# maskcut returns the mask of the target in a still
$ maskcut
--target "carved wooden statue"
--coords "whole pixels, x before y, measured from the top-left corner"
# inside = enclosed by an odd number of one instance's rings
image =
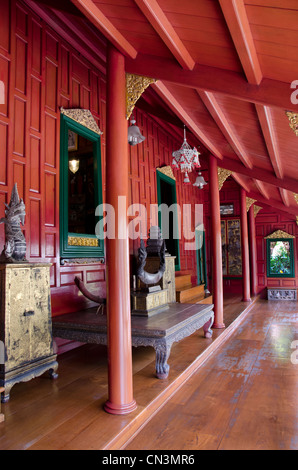
[[[26,241],[23,233],[21,229],[21,225],[24,225],[26,212],[25,211],[25,205],[22,199],[20,199],[17,188],[16,182],[12,191],[10,203],[5,205],[6,208],[5,213],[5,217],[0,219],[0,223],[5,223],[5,245],[0,257],[0,263],[12,263],[27,262],[26,257]]]

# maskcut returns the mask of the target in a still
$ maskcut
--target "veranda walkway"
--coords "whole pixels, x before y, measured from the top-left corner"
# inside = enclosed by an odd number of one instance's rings
[[[216,450],[298,450],[298,444],[298,311],[298,302],[276,302],[258,301],[235,333],[198,370],[126,448],[131,449],[164,449],[187,450],[201,449]]]

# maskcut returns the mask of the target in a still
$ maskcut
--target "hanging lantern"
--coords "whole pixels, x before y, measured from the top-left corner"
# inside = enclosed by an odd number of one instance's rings
[[[207,183],[204,178],[201,174],[201,172],[199,172],[195,182],[193,185],[194,186],[198,187],[199,189],[203,189],[203,188]]]
[[[69,161],[69,169],[74,175],[79,169],[79,160],[74,159]]]
[[[185,126],[184,127],[184,141],[180,149],[172,153],[173,158],[172,163],[172,167],[175,169],[180,169],[181,172],[185,174],[184,184],[190,184],[188,173],[193,171],[196,168],[200,168],[200,164],[199,157],[200,153],[198,151],[194,146],[193,150],[188,143],[186,139],[186,135]]]
[[[141,133],[139,127],[135,125],[137,123],[136,122],[133,116],[130,122],[131,125],[128,128],[128,143],[132,146],[136,145],[144,141],[146,139],[145,138]]]

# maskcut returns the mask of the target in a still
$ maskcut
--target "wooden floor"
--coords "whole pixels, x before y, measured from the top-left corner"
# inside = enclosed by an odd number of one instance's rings
[[[106,350],[105,346],[87,345],[59,356],[59,378],[53,382],[45,375],[30,382],[15,385],[12,389],[10,402],[1,405],[6,420],[0,424],[0,450],[31,450],[128,449],[176,449],[297,449],[297,387],[298,365],[291,364],[291,342],[298,339],[297,324],[298,309],[296,302],[279,302],[256,301],[246,305],[233,296],[225,299],[225,330],[214,330],[213,339],[205,339],[201,330],[173,346],[169,362],[171,368],[168,380],[157,380],[154,374],[155,354],[152,348],[133,348],[134,395],[139,409],[127,416],[112,416],[103,411],[103,405],[107,399],[107,367]]]
[[[292,342],[298,339],[298,312],[297,303],[283,302],[276,303],[263,301],[256,305],[238,329],[190,379],[152,420],[127,447],[127,449],[158,449],[245,450],[298,450],[298,444],[298,364],[291,363],[291,354],[298,355],[291,347]]]

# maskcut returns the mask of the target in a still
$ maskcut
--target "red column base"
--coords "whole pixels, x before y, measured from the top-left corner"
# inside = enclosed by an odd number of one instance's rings
[[[243,297],[242,302],[251,302],[251,298],[246,299],[244,298]]]
[[[128,414],[136,410],[137,409],[137,405],[135,400],[128,404],[121,405],[117,405],[112,403],[108,400],[104,405],[104,409],[107,413],[117,415],[121,415]]]
[[[225,328],[225,324],[223,323],[214,323],[212,326],[213,329],[223,329]]]

